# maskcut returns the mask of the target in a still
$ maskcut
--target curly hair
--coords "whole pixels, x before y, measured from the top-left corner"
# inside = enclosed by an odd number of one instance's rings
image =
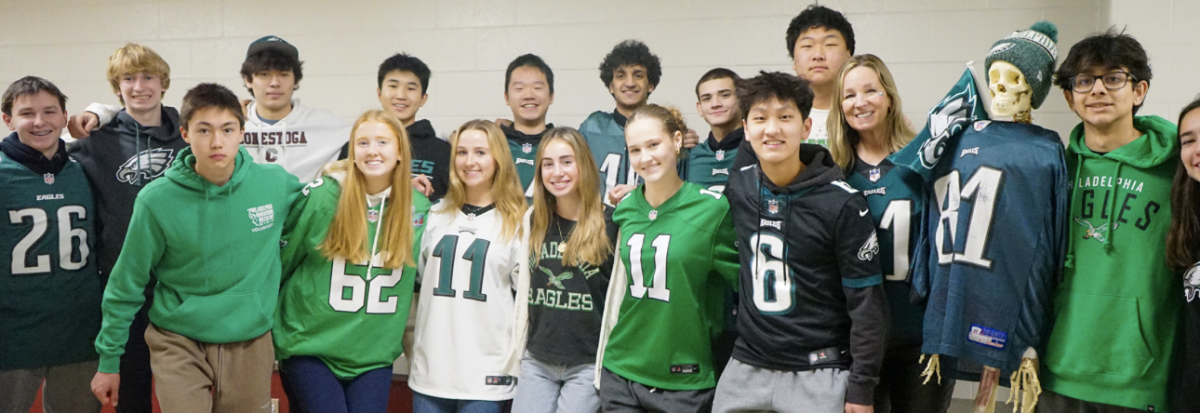
[[[650,85],[656,87],[659,83],[662,72],[661,64],[658,56],[651,53],[647,45],[640,41],[634,40],[626,40],[616,45],[610,53],[605,56],[599,67],[600,78],[606,87],[611,85],[615,71],[623,66],[640,65],[645,67]]]

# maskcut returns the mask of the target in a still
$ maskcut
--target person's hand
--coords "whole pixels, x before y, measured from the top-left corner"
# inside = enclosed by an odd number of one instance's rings
[[[241,105],[242,105],[243,113],[245,116],[249,116],[248,106],[253,101],[250,99],[245,99],[240,101]]]
[[[682,147],[687,148],[692,148],[698,145],[700,141],[699,136],[694,129],[689,128],[683,137]]]
[[[412,183],[413,189],[417,190],[427,197],[433,193],[433,187],[431,182],[427,176],[423,174],[421,174],[412,178]]]
[[[866,406],[857,404],[849,403],[845,403],[844,409],[846,413],[874,413],[873,406]]]
[[[636,188],[634,185],[624,184],[616,185],[616,186],[607,192],[608,199],[610,204],[615,206],[631,191]]]
[[[120,382],[120,375],[117,373],[109,373],[97,372],[91,383],[91,389],[93,393],[101,403],[102,405],[111,403],[115,408],[118,404],[118,393]]]
[[[90,135],[90,131],[97,129],[100,126],[98,116],[90,112],[85,111],[76,115],[70,116],[68,124],[68,131],[71,136],[76,139],[81,139],[86,138]]]
[[[493,122],[498,126],[508,128],[512,128],[514,124],[513,120],[498,118]]]

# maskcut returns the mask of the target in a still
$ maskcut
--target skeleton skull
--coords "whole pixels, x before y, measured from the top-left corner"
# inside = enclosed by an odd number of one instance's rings
[[[1032,90],[1021,70],[1009,62],[996,60],[988,69],[989,87],[992,97],[991,111],[994,118],[1011,117],[1019,113],[1031,111],[1031,104]]]

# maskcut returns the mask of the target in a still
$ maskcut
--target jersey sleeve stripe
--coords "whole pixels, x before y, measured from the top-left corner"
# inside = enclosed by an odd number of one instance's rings
[[[883,279],[881,273],[861,278],[843,278],[842,283],[844,287],[853,288],[866,288],[881,284]]]

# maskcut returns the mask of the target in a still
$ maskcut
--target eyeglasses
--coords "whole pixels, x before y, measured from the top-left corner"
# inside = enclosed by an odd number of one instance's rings
[[[1078,93],[1087,93],[1093,90],[1096,80],[1101,80],[1104,86],[1110,91],[1122,88],[1131,81],[1137,81],[1130,73],[1124,72],[1112,72],[1100,76],[1080,75],[1071,78],[1071,84],[1074,91]]]

